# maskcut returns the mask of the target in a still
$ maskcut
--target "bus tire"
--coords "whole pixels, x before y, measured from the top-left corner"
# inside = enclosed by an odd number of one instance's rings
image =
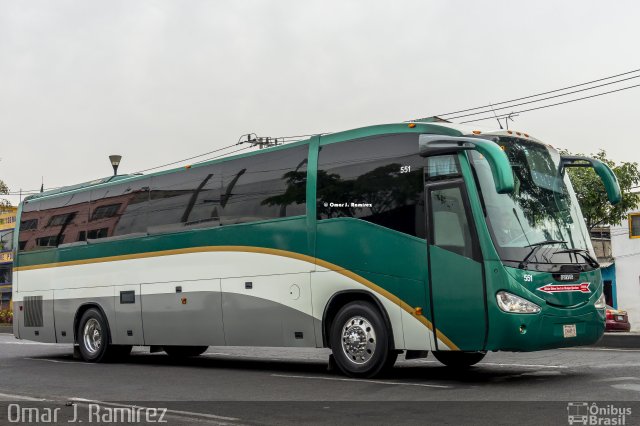
[[[208,348],[208,346],[164,346],[163,349],[169,356],[177,358],[192,357],[198,356],[204,353]]]
[[[384,370],[393,366],[397,354],[390,349],[390,332],[387,328],[381,314],[375,306],[368,302],[362,301],[354,301],[343,306],[336,315],[331,326],[330,342],[336,364],[341,371],[348,376],[368,378],[376,376]]]
[[[487,352],[472,352],[450,351],[432,351],[435,358],[447,367],[456,368],[467,368],[480,362],[485,356]]]
[[[84,312],[78,324],[77,337],[77,341],[81,358],[87,362],[102,362],[109,361],[111,357],[116,351],[112,345],[109,345],[109,331],[107,321],[99,310],[95,308],[91,308]]]

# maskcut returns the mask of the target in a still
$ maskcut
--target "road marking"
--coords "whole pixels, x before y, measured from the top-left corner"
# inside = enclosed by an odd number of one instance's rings
[[[98,365],[93,363],[88,363],[77,361],[71,361],[55,360],[43,358],[39,358],[25,357],[24,359],[30,360],[41,361],[56,363],[68,363],[82,365]]]
[[[19,342],[21,341],[13,342],[1,342],[0,340],[0,344],[3,345],[7,344],[10,345],[39,345],[55,347],[69,347],[70,345],[51,343],[31,342]]]
[[[35,401],[47,401],[46,399],[40,398],[36,398],[27,396],[11,394],[0,393],[0,398],[6,398],[9,400],[14,400]]]
[[[228,421],[234,422],[242,420],[238,418],[223,416],[205,413],[194,412],[179,410],[166,409],[167,413],[177,416],[202,418],[204,419]],[[93,400],[82,398],[71,398],[70,401],[86,404],[94,404],[117,407],[133,408],[145,410],[151,408],[138,405],[133,405],[105,402],[97,400]]]
[[[536,371],[524,373],[520,374],[520,376],[535,377],[542,377],[555,376],[562,375],[563,373],[557,370],[543,371],[545,370],[538,370],[540,371]]]
[[[569,368],[568,366],[558,365],[529,364],[521,364],[501,363],[485,362],[481,362],[475,365],[479,367],[486,365],[488,366],[511,367],[536,368],[556,368],[560,369]],[[426,361],[417,361],[423,363],[429,363],[442,364],[438,361],[424,360]]]
[[[589,365],[589,368],[600,369],[619,368],[623,368],[640,367],[640,363],[634,362],[629,362],[627,363],[606,363],[602,365]]]
[[[446,388],[451,388],[451,386],[441,385],[437,385],[420,383],[400,382],[395,382],[375,380],[358,379],[344,378],[322,377],[318,376],[307,376],[287,375],[273,374],[270,376],[275,377],[287,378],[308,379],[325,380],[334,381],[340,381],[355,382],[370,383],[388,385],[416,386],[421,387]]]
[[[640,378],[636,377],[616,377],[614,378],[610,378],[597,380],[595,381],[602,382],[607,382],[620,381],[635,380],[640,381]]]
[[[614,348],[599,348],[595,347],[591,348],[579,347],[575,347],[577,348],[561,348],[561,350],[573,350],[594,351],[608,351],[629,352],[640,352],[640,349],[636,349]]]
[[[640,384],[618,384],[616,385],[612,385],[611,387],[618,389],[627,390],[631,390],[635,391],[640,392]]]
[[[487,365],[504,367],[507,366],[519,367],[530,368],[553,368],[564,369],[569,367],[560,365],[553,365],[531,364],[516,364],[500,363],[482,362],[478,364],[478,366]]]

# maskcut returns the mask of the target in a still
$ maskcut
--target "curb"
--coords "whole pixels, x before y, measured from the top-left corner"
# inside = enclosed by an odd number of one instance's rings
[[[619,332],[617,333],[605,333],[598,342],[589,346],[600,348],[627,349],[640,349],[640,333],[630,332]]]

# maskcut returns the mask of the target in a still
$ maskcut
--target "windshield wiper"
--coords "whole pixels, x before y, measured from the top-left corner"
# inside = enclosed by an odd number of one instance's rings
[[[531,247],[531,250],[520,263],[520,269],[525,269],[526,266],[528,266],[529,260],[540,248],[546,245],[565,244],[567,243],[567,241],[561,240],[547,240],[541,242],[530,244],[524,247]]]
[[[558,251],[554,254],[563,253],[572,253],[577,254],[584,258],[587,262],[588,264],[594,268],[596,268],[600,267],[599,263],[598,263],[597,259],[593,258],[593,257],[587,249],[571,248],[572,249],[567,249],[559,251]]]

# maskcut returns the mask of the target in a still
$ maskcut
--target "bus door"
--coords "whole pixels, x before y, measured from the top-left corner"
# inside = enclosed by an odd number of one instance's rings
[[[459,168],[456,157],[452,156],[428,157],[428,166],[425,171],[427,210],[429,273],[429,286],[434,334],[437,350],[450,350],[478,351],[484,349],[487,330],[486,309],[486,301],[483,277],[482,259],[470,209],[466,189]]]

